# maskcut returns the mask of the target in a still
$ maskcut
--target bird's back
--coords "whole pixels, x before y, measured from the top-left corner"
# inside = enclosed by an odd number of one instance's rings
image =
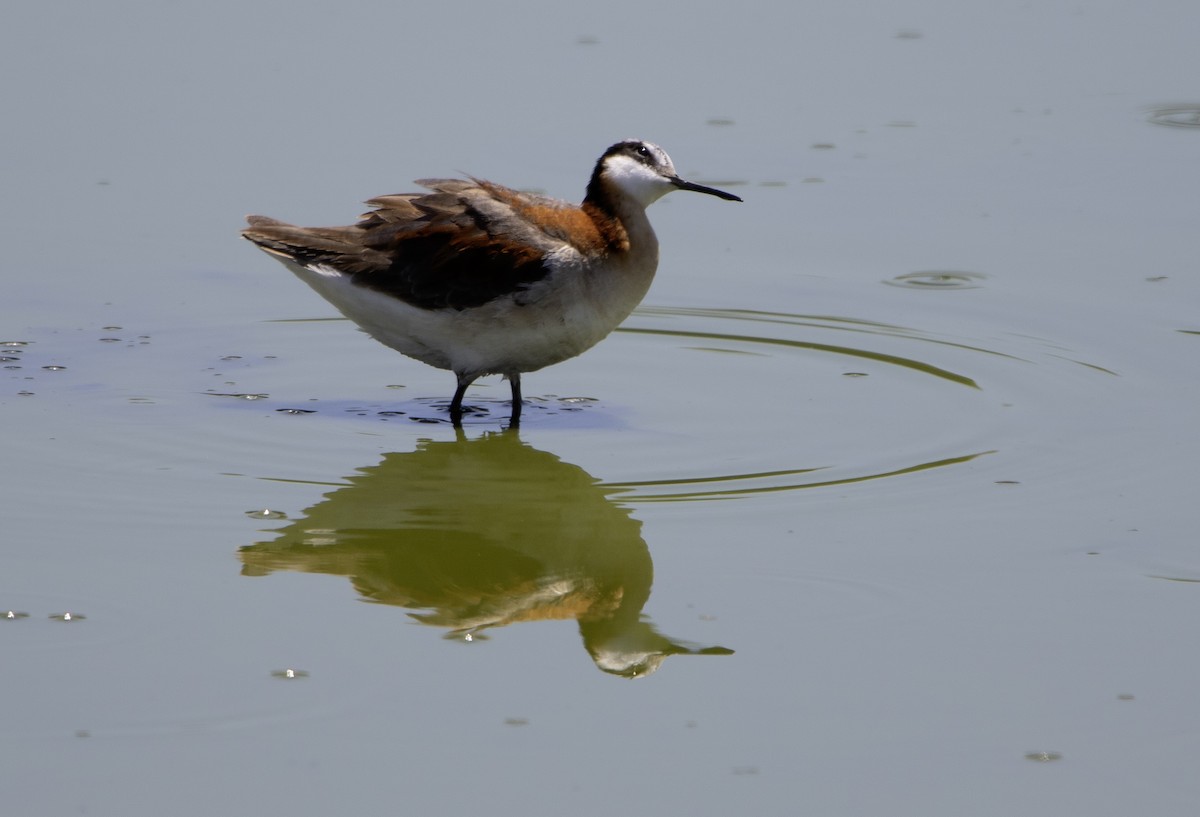
[[[303,267],[322,269],[350,277],[353,282],[424,309],[468,309],[527,289],[553,271],[547,261],[578,253],[582,257],[596,257],[628,249],[628,240],[618,225],[600,224],[582,208],[553,198],[529,195],[481,180],[427,179],[417,182],[433,192],[380,196],[367,202],[372,208],[352,226],[324,228],[299,227],[262,216],[251,216],[243,235],[266,251]]]

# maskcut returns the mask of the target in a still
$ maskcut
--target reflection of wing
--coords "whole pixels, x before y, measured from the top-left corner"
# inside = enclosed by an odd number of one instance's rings
[[[283,569],[347,576],[366,600],[408,608],[415,620],[461,634],[523,621],[576,618],[588,650],[602,670],[627,675],[646,674],[668,654],[693,653],[699,649],[667,639],[641,618],[653,580],[653,566],[637,520],[611,498],[612,492],[578,467],[525,445],[514,433],[500,433],[469,440],[422,443],[415,452],[387,454],[380,464],[363,469],[278,533],[278,538],[241,549],[246,574],[259,575]]]

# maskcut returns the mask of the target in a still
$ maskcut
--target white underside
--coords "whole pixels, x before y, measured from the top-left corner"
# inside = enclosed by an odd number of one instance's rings
[[[469,378],[489,374],[511,375],[534,371],[576,356],[593,346],[615,329],[642,300],[653,278],[657,262],[656,247],[639,262],[606,269],[589,268],[573,248],[548,261],[556,271],[527,290],[470,309],[422,309],[385,294],[353,283],[348,277],[329,267],[305,267],[281,258],[286,266],[373,338],[404,355]]]

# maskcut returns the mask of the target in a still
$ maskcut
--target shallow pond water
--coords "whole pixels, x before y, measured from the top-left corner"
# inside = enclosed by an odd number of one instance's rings
[[[332,6],[217,3],[186,11],[135,4],[26,7],[0,35],[0,81],[15,128],[7,145],[0,390],[6,484],[0,495],[0,641],[4,670],[0,774],[6,811],[25,814],[460,813],[948,815],[1194,813],[1200,730],[1194,633],[1200,602],[1195,485],[1200,328],[1194,197],[1200,177],[1195,9],[1191,4],[946,3],[561,7],[558,3],[409,10],[369,2]],[[651,208],[664,256],[648,301],[608,340],[579,359],[526,376],[523,428],[506,431],[508,387],[496,377],[472,387],[464,430],[445,422],[453,379],[374,344],[288,273],[235,236],[241,214],[255,210],[302,223],[348,222],[367,196],[402,190],[416,177],[464,171],[573,198],[603,147],[631,134],[663,143],[685,176],[737,191],[744,205],[676,194]]]

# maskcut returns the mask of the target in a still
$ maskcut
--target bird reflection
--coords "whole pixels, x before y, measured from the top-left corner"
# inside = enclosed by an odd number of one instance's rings
[[[278,538],[240,549],[244,575],[265,575],[278,569],[347,576],[366,600],[408,608],[416,622],[447,629],[447,638],[485,639],[487,629],[526,621],[576,619],[584,646],[601,671],[635,678],[653,673],[670,654],[731,654],[724,647],[702,647],[663,636],[641,614],[651,592],[653,565],[638,521],[612,499],[616,489],[605,487],[579,467],[525,444],[513,429],[468,440],[461,432],[454,441],[422,441],[414,452],[386,454],[379,464],[361,469],[298,520],[277,531]]]

